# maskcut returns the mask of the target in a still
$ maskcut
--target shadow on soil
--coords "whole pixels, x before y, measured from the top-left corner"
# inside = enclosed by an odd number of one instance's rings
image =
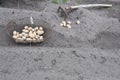
[[[107,32],[102,32],[96,35],[96,39],[92,40],[92,43],[94,46],[95,47],[103,49],[119,49],[120,47],[120,33],[115,32],[117,33]]]

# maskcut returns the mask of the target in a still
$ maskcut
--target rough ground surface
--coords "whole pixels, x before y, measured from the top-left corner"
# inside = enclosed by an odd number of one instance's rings
[[[1,3],[0,14],[0,34],[1,38],[0,39],[0,80],[120,80],[120,69],[119,71],[120,65],[120,11],[120,7],[119,5],[120,1],[118,0],[85,0],[80,2],[85,3],[111,3],[114,5],[112,8],[106,9],[79,9],[69,15],[68,20],[70,20],[73,22],[72,27],[71,29],[67,29],[59,26],[60,23],[63,19],[56,12],[58,7],[59,6],[51,3],[42,2],[32,3],[31,0],[21,0],[24,2],[20,2],[18,7],[17,1],[13,1],[7,2],[7,0],[5,0],[5,1],[2,5]],[[50,37],[43,43],[35,45],[19,45],[14,43],[11,39],[6,32],[6,27],[9,21],[14,20],[12,19],[28,17],[30,16],[34,16],[32,17],[39,19],[43,19],[50,23],[52,28],[50,29],[53,31],[48,34]],[[76,18],[80,18],[81,24],[76,26],[75,22],[76,22]],[[75,1],[71,1],[66,4],[66,5],[75,4]]]

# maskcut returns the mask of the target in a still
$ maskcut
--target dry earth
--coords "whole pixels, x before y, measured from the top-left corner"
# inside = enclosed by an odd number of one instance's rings
[[[70,20],[73,22],[72,27],[71,29],[67,29],[59,26],[60,23],[63,19],[56,13],[57,9],[60,4],[58,5],[53,4],[49,2],[42,2],[36,1],[36,3],[34,3],[30,0],[22,0],[19,4],[15,1],[9,0],[11,1],[5,0],[6,1],[1,4],[0,13],[0,48],[0,80],[120,80],[120,49],[120,5],[119,7],[120,1],[118,0],[85,0],[80,2],[85,3],[109,3],[113,4],[113,8],[103,9],[85,9],[81,8],[70,14],[68,20]],[[47,39],[44,43],[33,45],[19,45],[14,43],[8,35],[6,31],[6,27],[9,21],[19,18],[30,17],[28,16],[33,16],[34,18],[47,20],[46,21],[51,24],[50,33],[47,35],[49,35],[49,39]],[[80,18],[81,24],[79,25],[75,25],[76,18]],[[65,5],[69,5],[76,4],[75,1],[70,1]]]

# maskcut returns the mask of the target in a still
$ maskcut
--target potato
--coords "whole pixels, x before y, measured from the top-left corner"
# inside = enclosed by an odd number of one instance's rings
[[[80,22],[81,21],[77,20],[77,24],[80,24]]]
[[[36,43],[38,41],[34,38],[33,37],[32,42]]]
[[[19,38],[20,37],[24,36],[21,34],[23,33],[19,34]]]
[[[15,31],[13,31],[13,35],[17,35],[17,32]]]
[[[22,36],[22,40],[26,40],[26,37],[24,36]]]
[[[64,28],[67,24],[66,21],[62,21]]]
[[[13,35],[13,39],[17,39],[18,37],[15,35]]]
[[[71,21],[67,21],[68,24],[72,24],[72,22]]]
[[[35,38],[36,37],[36,33],[31,31],[29,33],[29,37],[31,38]]]
[[[71,28],[71,25],[69,24],[68,23],[66,27],[69,29]]]
[[[29,27],[28,30],[31,31],[32,29],[32,27]]]
[[[28,34],[26,33],[22,33],[22,34],[24,37],[28,37]]]
[[[39,30],[43,30],[43,28],[41,27],[39,27]]]
[[[40,28],[36,27],[33,29],[37,30]]]
[[[43,36],[40,36],[40,38],[39,38],[42,42],[43,40]]]
[[[22,32],[27,33],[29,32],[29,30],[23,29]]]
[[[62,23],[60,23],[60,26],[63,27],[65,25]]]
[[[24,29],[28,30],[29,27],[27,26],[25,26]]]
[[[41,36],[38,35],[37,34],[35,38],[37,39]]]
[[[41,35],[45,32],[43,31],[39,30],[35,32],[39,35]]]
[[[29,42],[27,43],[32,42],[32,39],[30,38],[26,38],[26,42]]]
[[[23,42],[23,39],[21,38],[17,38],[16,40],[21,43]]]
[[[30,30],[34,32],[36,30],[34,29]]]

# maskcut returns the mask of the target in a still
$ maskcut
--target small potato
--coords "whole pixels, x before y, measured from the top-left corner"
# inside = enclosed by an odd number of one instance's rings
[[[26,42],[29,42],[27,43],[32,42],[32,39],[30,38],[26,38]]]
[[[37,30],[40,28],[36,27],[33,29]]]
[[[72,22],[71,21],[67,21],[67,24],[72,24]]]
[[[43,36],[40,36],[38,40],[37,38],[37,42],[41,42],[44,41]]]
[[[26,33],[22,33],[22,34],[24,37],[28,37],[28,34]]]
[[[32,27],[29,27],[28,30],[31,31],[32,29]]]
[[[39,27],[39,30],[43,30],[43,28],[41,27]]]
[[[19,43],[19,40],[17,39],[14,41],[17,43]]]
[[[34,32],[36,30],[34,29],[30,30]]]
[[[15,35],[13,35],[13,39],[17,39],[18,37]]]
[[[65,25],[62,23],[60,23],[60,26],[63,27]]]
[[[36,43],[37,41],[34,37],[32,40],[33,43]]]
[[[27,26],[25,26],[24,29],[28,30],[29,27]]]
[[[69,30],[71,27],[71,25],[67,24],[66,28],[67,27]]]
[[[24,41],[22,40],[24,39],[20,38],[15,39],[17,40],[21,43]]]
[[[44,31],[41,31],[42,34],[44,34]]]
[[[26,40],[26,37],[24,36],[22,36],[22,40]]]
[[[37,34],[35,38],[37,39],[41,36],[38,35]]]
[[[39,38],[42,42],[43,40],[43,36],[40,36],[40,38]]]
[[[36,37],[36,33],[31,31],[29,33],[29,37],[31,38],[35,38]]]
[[[15,33],[18,35],[19,35],[19,32]]]
[[[67,24],[66,21],[62,21],[64,28]]]
[[[23,29],[22,32],[27,33],[29,32],[29,30]]]
[[[39,35],[45,34],[44,33],[44,31],[37,30],[39,31],[35,32]]]
[[[81,21],[77,20],[77,24],[80,24],[80,22]]]
[[[20,35],[19,33],[19,37],[22,37],[23,36],[22,32]]]
[[[17,32],[15,31],[13,31],[13,35],[17,35]]]

